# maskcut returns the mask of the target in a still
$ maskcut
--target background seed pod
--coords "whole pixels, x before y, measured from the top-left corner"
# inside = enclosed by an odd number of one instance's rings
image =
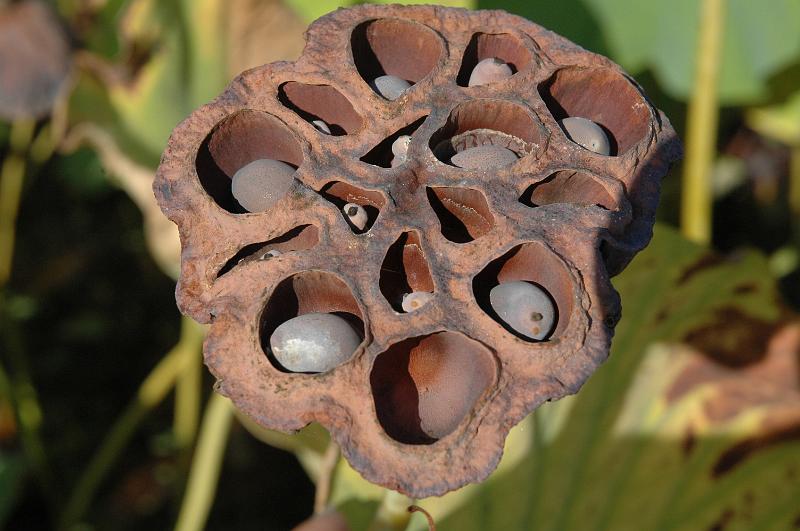
[[[617,66],[526,20],[497,11],[470,11],[430,6],[363,6],[328,14],[310,26],[305,51],[296,62],[271,64],[242,73],[217,100],[195,112],[173,132],[153,187],[162,209],[179,227],[184,248],[177,298],[181,310],[201,322],[213,323],[205,347],[206,362],[218,380],[217,389],[257,422],[272,429],[295,430],[315,420],[330,430],[349,462],[369,480],[417,497],[437,495],[486,477],[498,463],[508,430],[541,403],[575,392],[607,356],[613,330],[620,315],[620,300],[609,282],[650,239],[661,178],[680,155],[680,146],[668,121]],[[330,371],[317,374],[286,373],[269,358],[269,334],[285,321],[307,313],[347,315],[363,340],[350,359]],[[504,328],[488,298],[493,287],[509,281],[527,281],[545,289],[556,305],[557,323],[546,341],[525,340]],[[231,195],[230,178],[243,166],[261,157],[280,160],[297,167],[298,186],[277,205],[263,213],[245,213]],[[466,148],[490,143],[498,137],[521,158],[503,167],[463,169],[451,164],[448,157]],[[557,122],[576,115],[600,124],[610,138],[611,156],[598,155],[570,141]],[[511,65],[514,75],[494,83],[468,88],[468,79],[476,63],[493,56]],[[369,83],[382,74],[408,80],[412,85],[392,102],[374,93]],[[363,232],[354,230],[341,209],[348,202],[363,206],[368,216]],[[429,302],[412,313],[402,311],[403,295],[414,292],[433,293]],[[392,145],[402,134],[412,137],[404,163],[392,167]],[[332,135],[320,134],[312,121],[328,123]],[[257,259],[271,248],[282,254],[268,260]]]

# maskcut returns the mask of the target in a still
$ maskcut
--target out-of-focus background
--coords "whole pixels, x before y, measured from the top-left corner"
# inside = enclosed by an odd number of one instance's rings
[[[0,526],[9,529],[171,529],[292,529],[318,509],[334,507],[353,529],[427,529],[423,516],[403,517],[406,500],[365,482],[327,447],[327,434],[315,425],[292,437],[248,427],[223,399],[212,399],[212,379],[199,364],[203,329],[180,317],[173,298],[179,248],[174,228],[157,209],[149,186],[171,128],[246,68],[299,55],[304,27],[313,19],[347,3],[336,0],[0,0]],[[800,3],[796,0],[673,0],[455,0],[443,3],[470,8],[501,8],[524,16],[620,63],[643,87],[654,104],[665,111],[686,143],[686,159],[666,177],[654,240],[614,282],[625,307],[610,358],[578,395],[541,407],[512,432],[501,467],[485,483],[417,503],[432,514],[441,530],[779,530],[800,528],[800,228]]]

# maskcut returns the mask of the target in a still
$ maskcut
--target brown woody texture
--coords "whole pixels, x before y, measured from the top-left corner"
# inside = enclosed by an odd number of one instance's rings
[[[317,421],[329,430],[351,465],[369,480],[418,498],[441,494],[486,477],[498,464],[508,430],[543,402],[574,393],[606,357],[622,307],[610,281],[650,239],[661,179],[680,154],[680,145],[666,117],[650,104],[639,87],[616,65],[527,20],[499,11],[473,11],[433,6],[360,6],[327,14],[308,27],[306,48],[298,61],[273,63],[242,72],[218,98],[195,112],[173,131],[153,187],[162,210],[179,226],[183,250],[177,300],[182,311],[211,328],[205,346],[205,361],[218,381],[215,389],[265,428],[292,431]],[[287,373],[269,357],[269,334],[284,321],[308,312],[339,312],[361,331],[363,342],[349,361],[323,374]],[[534,282],[548,291],[557,306],[558,322],[548,340],[538,342],[516,335],[499,323],[488,302],[491,287],[514,279]],[[230,179],[239,168],[258,158],[278,159],[296,166],[300,186],[276,206],[264,213],[245,213],[230,194]],[[466,147],[495,142],[508,147],[522,157],[505,168],[464,170],[447,163],[451,154]],[[612,142],[612,157],[595,154],[570,141],[556,122],[566,116],[583,116],[603,126]],[[482,86],[467,87],[472,66],[486,57],[497,57],[514,66],[514,76]],[[414,83],[399,99],[390,102],[372,91],[367,81],[386,72]],[[370,218],[362,233],[347,223],[340,207],[350,202],[365,206]],[[412,135],[406,163],[391,169],[391,143],[400,135]],[[411,291],[433,292],[432,300],[414,312],[402,312],[400,297]],[[310,123],[319,118],[331,126],[328,136]],[[266,250],[279,250],[280,256],[264,257]]]

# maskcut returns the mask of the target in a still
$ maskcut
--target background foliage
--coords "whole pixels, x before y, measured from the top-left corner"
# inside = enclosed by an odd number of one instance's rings
[[[353,529],[425,529],[424,518],[400,516],[408,502],[362,480],[343,460],[330,459],[325,431],[315,425],[291,436],[256,429],[211,392],[212,379],[199,368],[201,329],[179,318],[173,296],[179,248],[175,229],[156,208],[149,185],[170,130],[192,110],[215,96],[233,76],[247,67],[299,55],[304,27],[311,19],[349,2],[294,0],[61,0],[49,2],[72,37],[72,75],[49,115],[33,121],[16,118],[0,125],[0,213],[11,212],[14,175],[21,175],[11,278],[0,290],[0,523],[11,529],[136,529],[169,527],[222,529],[290,529],[313,513],[315,482],[332,482],[328,502],[344,515]],[[652,243],[615,282],[625,306],[610,358],[578,395],[542,407],[511,432],[502,464],[487,482],[418,503],[433,515],[441,529],[631,530],[788,529],[800,527],[800,333],[795,312],[799,304],[800,148],[800,2],[727,0],[718,92],[721,111],[711,175],[714,205],[712,249],[686,241],[675,229],[682,195],[678,167],[665,179],[659,226]],[[616,61],[633,74],[683,135],[688,102],[694,89],[700,10],[698,1],[642,2],[634,0],[454,0],[447,5],[508,10],[526,17]],[[199,425],[203,402],[209,403],[202,430]]]

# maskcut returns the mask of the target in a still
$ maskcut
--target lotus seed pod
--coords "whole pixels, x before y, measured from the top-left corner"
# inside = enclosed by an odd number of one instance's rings
[[[389,100],[394,100],[400,97],[404,91],[411,87],[411,84],[401,78],[391,75],[385,75],[375,78],[369,85],[380,95]]]
[[[394,155],[391,162],[391,167],[396,167],[401,165],[407,161],[407,154],[410,144],[412,138],[408,135],[401,135],[392,143],[391,150]]]
[[[314,127],[321,132],[326,134],[330,136],[331,132],[330,128],[327,123],[322,120],[316,119],[311,122]]]
[[[556,311],[551,297],[541,288],[533,284],[522,281],[513,281],[497,285],[490,291],[490,304],[500,319],[515,331],[529,339],[540,340],[545,339],[553,330],[556,319]]]
[[[405,312],[411,312],[419,309],[426,304],[433,298],[433,294],[429,292],[423,292],[417,291],[403,295],[401,306]]]
[[[505,147],[490,145],[484,145],[470,148],[455,154],[451,159],[451,163],[456,166],[465,169],[486,169],[502,167],[514,163],[518,158],[516,154],[511,150]]]
[[[469,87],[484,85],[505,79],[513,75],[513,72],[508,64],[497,58],[492,57],[481,60],[473,69],[468,82]]]
[[[569,117],[564,119],[560,122],[567,135],[572,141],[589,150],[602,155],[610,155],[610,145],[608,137],[601,127],[593,121],[580,117]]]
[[[669,121],[620,67],[523,18],[498,11],[364,3],[325,15],[308,28],[306,49],[297,61],[273,63],[245,71],[219,96],[175,127],[152,186],[160,206],[180,228],[183,246],[181,276],[175,292],[182,312],[210,326],[203,359],[218,382],[217,390],[262,427],[292,432],[315,420],[331,433],[348,461],[365,479],[416,498],[440,495],[486,478],[499,462],[509,429],[541,405],[576,392],[607,357],[622,305],[611,282],[652,236],[661,179],[682,153]],[[231,194],[231,176],[256,157],[281,160],[295,168],[296,188],[264,216],[244,216]],[[583,116],[602,124],[614,157],[594,156],[558,130],[558,119]],[[346,359],[333,371],[314,376],[288,372],[273,352],[287,326],[298,341],[308,340],[334,362],[311,364],[315,352],[303,351],[302,366],[283,360],[292,370],[324,370]],[[296,326],[293,320],[316,312],[343,317],[354,330],[344,329],[350,340],[332,350],[315,323]],[[509,80],[466,88],[478,59],[501,57],[515,73]],[[377,89],[376,78],[386,72],[405,80],[392,102]],[[369,219],[360,231],[343,206],[365,208]],[[323,120],[336,138],[322,137],[309,120]],[[423,308],[404,314],[413,298],[431,298]],[[269,249],[279,249],[286,257],[258,260]],[[514,302],[514,284],[533,294]]]
[[[239,204],[249,212],[262,212],[271,208],[287,195],[295,181],[294,177],[295,171],[289,164],[273,159],[257,159],[239,169],[233,176],[231,186],[232,194]]]
[[[360,231],[364,230],[369,218],[365,208],[357,204],[351,203],[347,203],[343,208],[343,212],[353,227]]]
[[[291,372],[302,372],[319,373],[329,371],[350,359],[361,342],[361,338],[347,321],[341,317],[328,313],[309,313],[292,318],[278,326],[270,337],[270,345],[273,356],[282,367]]]

